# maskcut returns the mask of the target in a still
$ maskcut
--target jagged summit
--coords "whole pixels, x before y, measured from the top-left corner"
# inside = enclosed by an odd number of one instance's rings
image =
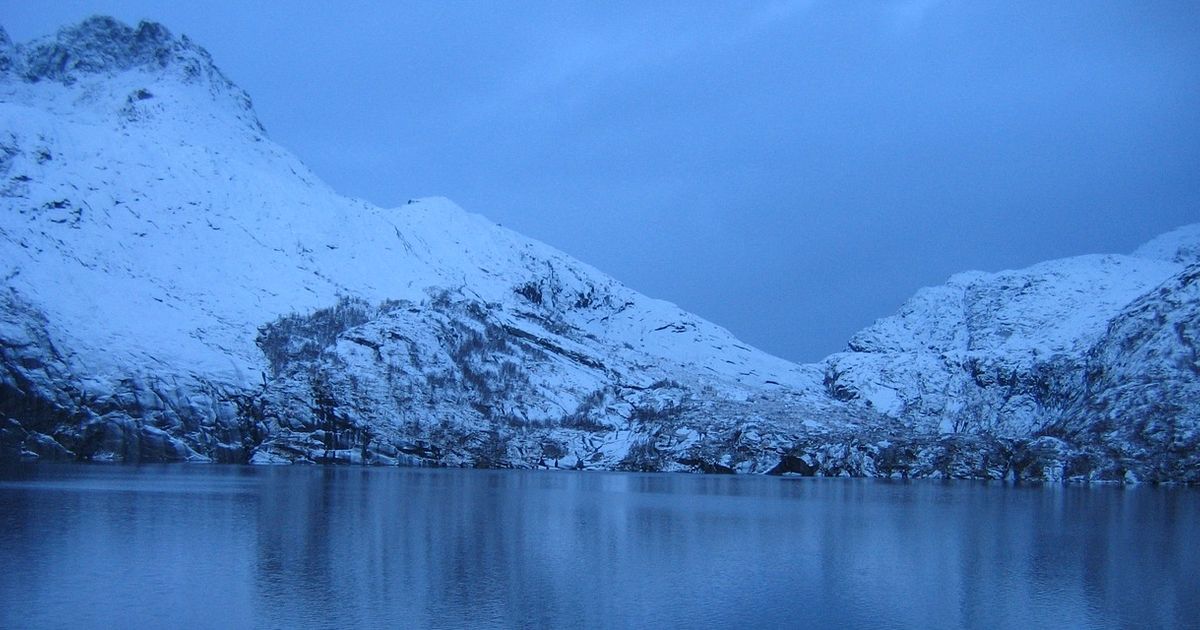
[[[89,74],[112,74],[133,69],[161,70],[175,64],[192,66],[191,72],[198,72],[201,66],[211,66],[214,73],[219,74],[206,51],[186,38],[175,38],[166,27],[156,22],[143,21],[133,28],[109,16],[92,16],[75,25],[64,27],[52,36],[39,38],[20,46],[13,46],[6,33],[0,37],[0,46],[16,50],[17,74],[24,80],[32,82],[47,80],[70,84]]]
[[[37,40],[25,48],[21,76],[28,81],[51,80],[71,84],[82,74],[119,72],[134,68],[161,69],[186,57],[207,56],[203,51],[185,40],[177,39],[161,24],[142,21],[135,29],[108,16],[94,16],[78,24],[60,29],[54,37]]]
[[[112,83],[119,75],[138,74],[143,85],[120,95],[127,104],[156,97],[150,85],[165,81],[202,88],[198,93],[232,108],[238,118],[244,120],[261,133],[262,127],[255,114],[249,96],[224,75],[214,63],[208,52],[185,36],[175,37],[164,25],[144,20],[134,28],[109,16],[92,16],[75,25],[64,27],[53,35],[39,38],[24,44],[13,44],[6,33],[0,32],[0,82],[31,84],[48,82],[70,87],[84,86],[77,94],[85,94],[98,83]],[[19,97],[21,91],[10,85],[7,90]]]

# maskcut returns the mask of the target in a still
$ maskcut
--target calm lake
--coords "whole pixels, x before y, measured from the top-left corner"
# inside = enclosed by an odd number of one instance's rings
[[[262,628],[327,627],[629,627],[1068,628],[1195,627],[1200,617],[1200,491],[1185,488],[1022,486],[965,482],[915,482],[607,473],[295,467],[39,465],[0,469],[0,627],[235,627]]]

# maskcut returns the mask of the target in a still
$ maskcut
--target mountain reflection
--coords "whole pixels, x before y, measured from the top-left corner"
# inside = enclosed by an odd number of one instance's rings
[[[1114,627],[1187,625],[1200,613],[1195,588],[1200,557],[1194,546],[1200,502],[1194,489],[1024,486],[995,484],[423,469],[39,466],[4,470],[0,478],[0,555],[8,568],[0,579],[0,627],[83,624],[286,627],[641,627],[665,625],[899,627]]]

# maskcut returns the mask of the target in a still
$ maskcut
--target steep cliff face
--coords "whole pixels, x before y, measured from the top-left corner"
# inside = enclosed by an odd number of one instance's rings
[[[0,37],[0,457],[136,461],[331,462],[992,478],[1193,479],[1196,468],[1195,272],[1200,233],[1195,225],[1158,238],[1131,256],[1084,256],[996,274],[970,272],[918,293],[901,311],[854,336],[847,350],[816,365],[793,365],[742,344],[723,329],[661,301],[642,296],[592,268],[437,198],[385,209],[337,195],[265,135],[244,92],[227,80],[201,48],[153,23],[131,28],[107,18],[94,18],[41,40],[17,46]]]
[[[1110,323],[1102,339],[1087,354],[1083,384],[1050,431],[1089,448],[1090,454],[1079,465],[1094,468],[1115,457],[1126,466],[1141,469],[1144,479],[1200,481],[1200,264],[1192,264],[1153,290],[1133,301]]]

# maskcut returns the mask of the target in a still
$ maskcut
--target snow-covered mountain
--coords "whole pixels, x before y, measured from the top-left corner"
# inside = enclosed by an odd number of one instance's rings
[[[1046,262],[1021,270],[993,273],[969,272],[953,276],[945,285],[920,290],[899,312],[854,335],[845,351],[824,360],[829,393],[852,407],[872,409],[903,422],[916,434],[993,436],[1034,440],[1039,459],[1048,459],[1049,469],[1036,476],[1118,478],[1129,470],[1132,477],[1200,479],[1200,369],[1196,329],[1200,314],[1195,277],[1200,273],[1200,223],[1161,236],[1129,255],[1082,256]],[[955,476],[977,476],[957,461]],[[1159,469],[1145,470],[1146,459],[1154,459]]]
[[[223,76],[203,49],[151,22],[132,28],[108,18],[93,18],[46,38],[16,46],[0,31],[0,387],[0,457],[251,462],[330,461],[446,465],[525,466],[873,475],[1125,479],[1195,479],[1197,376],[1195,333],[1200,225],[1166,235],[1129,256],[1086,256],[998,274],[962,273],[942,287],[922,290],[897,314],[856,335],[846,351],[815,365],[795,365],[746,346],[714,324],[629,289],[601,272],[437,198],[388,209],[338,195],[267,137],[245,93]]]

